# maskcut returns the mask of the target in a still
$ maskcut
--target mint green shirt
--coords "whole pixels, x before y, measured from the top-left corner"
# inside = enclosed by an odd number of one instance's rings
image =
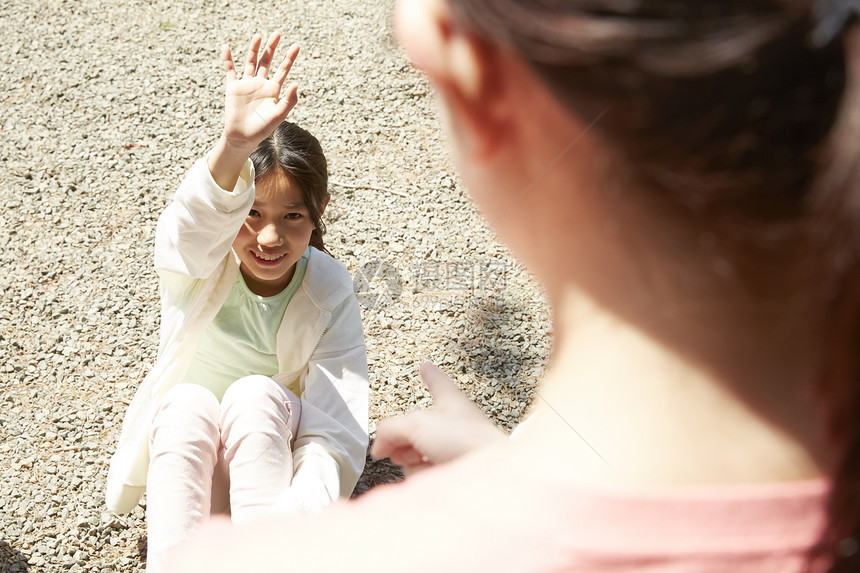
[[[249,290],[240,271],[225,302],[203,336],[183,382],[201,385],[211,390],[220,401],[229,386],[238,379],[255,374],[270,376],[277,374],[279,370],[276,339],[286,308],[301,284],[307,267],[309,253],[307,249],[297,263],[293,277],[285,289],[276,295],[269,297],[258,296]]]

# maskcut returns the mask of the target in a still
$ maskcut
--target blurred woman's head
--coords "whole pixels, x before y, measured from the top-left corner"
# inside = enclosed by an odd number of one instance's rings
[[[726,305],[749,308],[763,326],[758,334],[788,322],[816,360],[810,376],[823,401],[829,433],[839,452],[832,506],[832,541],[860,533],[860,371],[860,121],[860,51],[844,27],[853,14],[839,2],[689,0],[403,0],[397,18],[400,38],[412,58],[430,77],[442,99],[456,155],[465,180],[485,216],[545,283],[562,275],[624,315],[625,299],[644,291],[682,305],[685,292],[727,297]]]

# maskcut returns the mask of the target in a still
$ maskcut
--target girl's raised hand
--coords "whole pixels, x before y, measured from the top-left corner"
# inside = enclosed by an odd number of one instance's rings
[[[264,48],[261,35],[254,35],[249,46],[242,77],[238,78],[229,45],[222,48],[222,58],[226,74],[225,118],[224,137],[230,146],[250,152],[284,120],[297,101],[297,84],[291,84],[282,95],[283,86],[299,50],[298,44],[290,46],[274,73],[269,77],[270,67],[281,36],[276,32],[270,36]]]
[[[209,170],[217,184],[225,190],[233,190],[243,167],[253,151],[286,117],[297,101],[297,84],[290,84],[282,95],[283,86],[299,50],[298,45],[291,45],[275,72],[269,77],[270,67],[281,35],[273,33],[262,50],[262,37],[256,34],[251,40],[242,77],[238,79],[230,48],[225,45],[222,50],[222,59],[226,73],[225,122],[223,133],[207,159]]]

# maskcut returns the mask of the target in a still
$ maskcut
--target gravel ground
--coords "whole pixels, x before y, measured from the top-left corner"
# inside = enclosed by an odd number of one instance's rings
[[[377,419],[431,404],[416,375],[419,361],[430,358],[451,374],[500,425],[511,429],[526,409],[548,353],[549,320],[542,293],[476,215],[450,163],[427,85],[393,46],[388,0],[284,0],[273,5],[249,0],[0,0],[0,102],[0,170],[0,257],[5,272],[0,277],[0,571],[139,571],[145,555],[144,503],[128,516],[107,513],[103,494],[108,461],[125,410],[138,383],[154,362],[158,322],[157,279],[150,265],[155,222],[186,169],[213,143],[221,127],[222,81],[218,50],[225,40],[242,53],[252,32],[276,30],[304,47],[292,77],[300,82],[300,103],[290,117],[316,134],[327,151],[333,183],[326,241],[332,253],[350,267],[363,309],[369,355],[373,430]],[[355,494],[401,477],[389,463],[370,461]]]

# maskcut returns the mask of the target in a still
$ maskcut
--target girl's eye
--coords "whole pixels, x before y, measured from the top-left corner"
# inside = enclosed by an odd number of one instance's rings
[[[249,212],[248,216],[251,217],[259,217],[260,215],[260,214],[257,210],[253,209],[252,208]]]
[[[296,220],[301,218],[303,216],[299,213],[289,213],[284,217],[287,219],[292,220]]]

